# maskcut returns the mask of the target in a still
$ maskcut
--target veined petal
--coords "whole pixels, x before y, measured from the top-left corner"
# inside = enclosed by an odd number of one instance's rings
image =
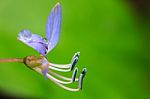
[[[47,52],[48,46],[47,42],[45,42],[43,38],[40,36],[39,35],[30,33],[30,31],[28,30],[23,30],[19,33],[18,38],[18,40],[22,41],[22,42],[31,47],[44,56],[45,56]]]
[[[53,8],[50,13],[47,20],[46,27],[46,37],[48,41],[48,52],[53,49],[56,45],[58,41],[60,32],[61,18],[61,7],[60,3],[57,3]]]
[[[46,44],[45,44],[38,42],[30,42],[26,44],[31,47],[44,56],[45,56],[47,52],[47,48]]]

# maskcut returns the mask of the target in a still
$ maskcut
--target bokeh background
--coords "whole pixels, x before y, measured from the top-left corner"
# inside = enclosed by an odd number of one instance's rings
[[[0,92],[1,98],[28,98],[71,99],[150,99],[150,29],[150,5],[149,0],[71,0],[60,0],[62,7],[62,23],[60,37],[58,45],[47,56],[50,61],[56,63],[69,63],[72,56],[76,51],[81,51],[81,56],[77,65],[80,70],[85,66],[88,70],[88,71],[83,84],[83,90],[78,92],[69,92],[59,87],[49,80],[44,80],[42,76],[26,67],[24,64],[18,63],[0,63]],[[39,55],[36,51],[21,42],[17,41],[17,36],[20,30],[24,29],[28,29],[34,33],[44,36],[47,17],[51,9],[56,3],[59,0],[0,0],[0,58],[21,58],[30,55]],[[63,74],[69,76],[72,74]],[[74,87],[76,86],[72,85],[70,86]]]

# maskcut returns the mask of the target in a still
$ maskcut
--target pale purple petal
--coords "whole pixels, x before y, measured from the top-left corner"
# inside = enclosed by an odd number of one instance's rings
[[[35,34],[32,34],[32,41],[36,42],[40,42],[45,43],[44,39],[39,35]]]
[[[53,49],[56,45],[58,41],[59,37],[60,30],[61,20],[61,7],[60,3],[57,3],[51,11],[49,17],[48,15],[48,19],[46,25],[46,37],[48,41],[48,52]]]
[[[38,42],[30,42],[26,44],[31,47],[44,56],[46,56],[47,50],[47,46],[45,44]]]
[[[59,37],[60,30],[61,18],[61,5],[58,3],[57,3],[52,10],[49,16],[48,17],[47,23],[46,26],[46,37],[47,41],[45,40],[40,36],[39,35],[30,33],[30,31],[28,30],[22,30],[19,34],[18,39],[29,46],[33,48],[37,51],[44,56],[51,50],[55,47],[58,41]]]
[[[23,30],[19,33],[18,40],[19,40],[31,47],[37,51],[44,56],[46,55],[48,47],[47,42],[44,41],[42,37],[36,34],[29,33],[31,32],[28,30]]]

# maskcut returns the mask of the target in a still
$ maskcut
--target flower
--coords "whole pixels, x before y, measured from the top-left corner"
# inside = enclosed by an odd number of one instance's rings
[[[28,57],[24,58],[24,62],[28,67],[37,72],[44,75],[45,79],[46,77],[50,79],[59,86],[67,90],[72,91],[77,91],[81,89],[82,89],[82,85],[83,79],[86,73],[86,68],[83,68],[83,69],[79,77],[80,78],[76,78],[76,75],[78,71],[78,68],[74,68],[79,58],[79,52],[75,53],[70,63],[68,64],[57,64],[51,63],[47,61],[46,56],[48,53],[50,51],[55,47],[58,41],[59,37],[61,21],[61,6],[59,2],[58,2],[53,8],[50,13],[46,24],[46,36],[47,37],[43,38],[39,35],[31,33],[29,30],[22,30],[19,34],[17,39],[29,46],[36,50],[37,52],[41,54],[41,56],[26,56]],[[52,71],[68,72],[73,70],[74,69],[72,76],[72,78],[68,78],[58,74]],[[65,84],[69,84],[76,81],[77,83],[78,81],[78,88],[75,89],[65,86]],[[61,80],[60,80],[54,77],[57,77],[63,79]],[[62,81],[65,80],[67,81]]]

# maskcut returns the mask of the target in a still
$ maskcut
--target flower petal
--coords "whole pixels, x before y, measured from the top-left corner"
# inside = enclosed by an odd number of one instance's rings
[[[56,45],[58,41],[59,37],[60,30],[61,20],[61,7],[60,3],[57,3],[51,11],[48,17],[48,19],[46,25],[46,37],[48,41],[48,52],[53,49]]]
[[[31,47],[37,51],[44,56],[46,55],[48,47],[47,43],[46,43],[42,37],[36,34],[29,33],[31,32],[28,30],[23,30],[19,33],[18,40],[19,40],[26,44],[27,45]]]

